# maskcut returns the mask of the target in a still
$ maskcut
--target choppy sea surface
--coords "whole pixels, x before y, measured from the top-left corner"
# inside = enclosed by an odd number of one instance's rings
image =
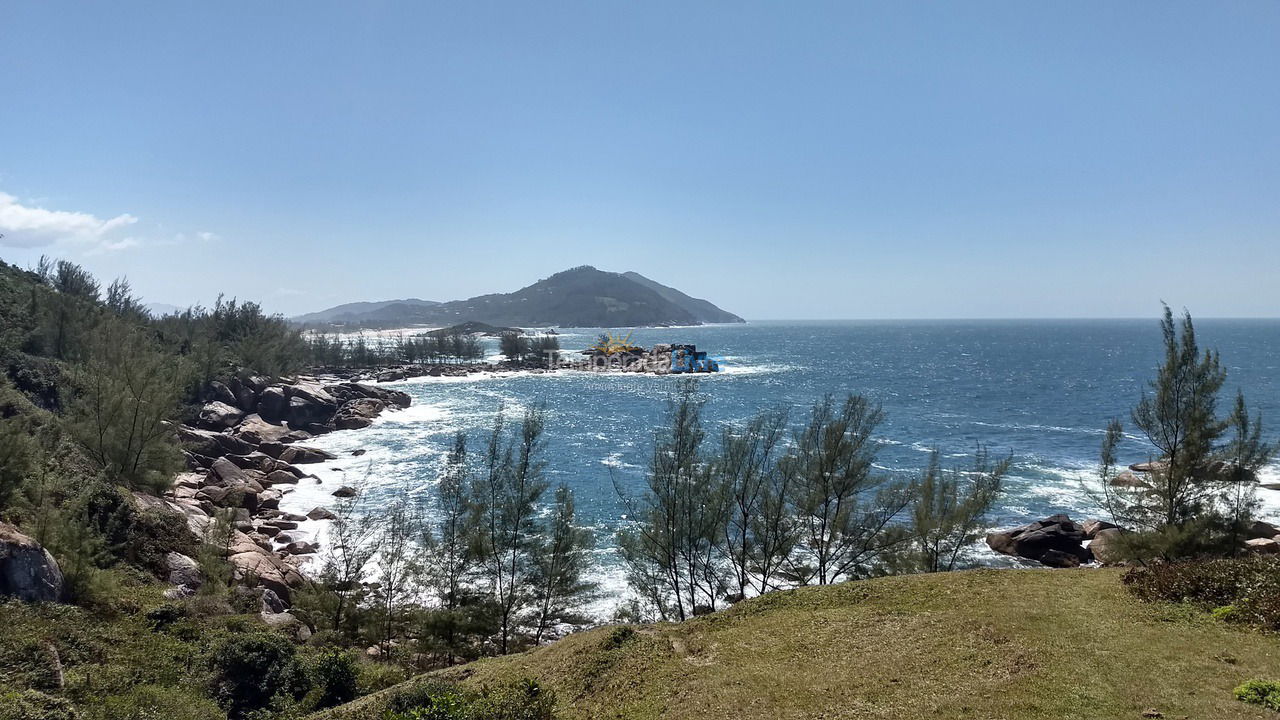
[[[1095,475],[1103,430],[1111,417],[1124,418],[1130,435],[1121,449],[1124,462],[1142,461],[1151,454],[1127,418],[1163,355],[1159,325],[1153,320],[973,321],[799,321],[634,330],[631,341],[646,346],[661,342],[689,342],[721,359],[722,373],[699,376],[709,440],[723,423],[740,423],[764,408],[790,407],[792,421],[802,421],[809,406],[826,394],[862,393],[881,403],[885,412],[878,465],[885,473],[918,473],[936,447],[949,465],[966,466],[979,443],[996,455],[1012,454],[1016,467],[990,520],[991,527],[1016,525],[1061,511],[1080,519],[1099,515],[1081,486]],[[312,467],[321,481],[305,479],[281,504],[287,510],[303,512],[332,502],[332,489],[364,479],[371,505],[405,494],[430,508],[441,463],[457,431],[471,433],[476,447],[501,404],[515,417],[529,404],[544,403],[548,413],[544,459],[548,481],[573,488],[581,522],[597,531],[599,577],[614,598],[623,588],[613,536],[627,520],[614,483],[635,494],[641,488],[654,433],[676,380],[669,376],[564,371],[542,375],[492,373],[459,378],[423,378],[388,384],[412,395],[411,408],[385,413],[368,429],[333,432],[308,443],[339,455],[336,460]],[[1263,416],[1271,437],[1280,437],[1280,320],[1204,320],[1195,323],[1201,345],[1219,350],[1228,375],[1223,397],[1224,413],[1238,388]],[[563,329],[559,338],[565,351],[588,347],[602,329]],[[1280,513],[1280,491],[1258,490],[1267,515]],[[1280,466],[1266,469],[1263,480],[1280,481]],[[319,523],[306,523],[302,533],[323,533]]]

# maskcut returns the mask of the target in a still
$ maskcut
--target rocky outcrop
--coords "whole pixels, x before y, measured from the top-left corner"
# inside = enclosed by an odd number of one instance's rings
[[[63,575],[56,561],[49,552],[33,539],[23,534],[10,524],[0,522],[0,596],[12,597],[25,602],[56,602],[62,599],[65,591]]]
[[[1092,553],[1083,545],[1086,535],[1084,530],[1067,516],[1060,514],[1014,529],[987,534],[986,541],[991,550],[1004,554],[1033,560],[1052,567],[1075,567],[1092,560]]]
[[[324,381],[310,377],[277,384],[259,376],[246,376],[212,384],[195,422],[200,427],[176,426],[175,431],[191,471],[178,475],[165,498],[137,495],[139,502],[156,504],[156,509],[185,515],[187,526],[197,538],[206,538],[216,512],[230,513],[233,531],[223,551],[235,568],[237,579],[262,594],[264,611],[275,615],[288,606],[292,592],[304,583],[294,558],[318,552],[317,545],[289,536],[302,520],[331,520],[335,516],[325,508],[315,508],[307,517],[280,512],[280,502],[307,473],[296,465],[333,460],[333,454],[299,444],[322,432],[365,426],[384,410],[408,407],[411,399],[403,392],[347,381]],[[172,598],[193,594],[203,581],[198,565],[188,556],[173,551],[166,556],[163,575],[175,586],[168,592]],[[290,616],[281,622],[298,622]]]
[[[333,421],[337,429],[358,429],[371,425],[374,418],[386,408],[386,404],[381,400],[374,398],[362,398],[351,399],[344,403],[335,415]]]
[[[245,413],[235,406],[219,401],[215,401],[206,404],[201,409],[198,416],[198,422],[202,427],[212,430],[221,430],[235,426],[245,417]]]

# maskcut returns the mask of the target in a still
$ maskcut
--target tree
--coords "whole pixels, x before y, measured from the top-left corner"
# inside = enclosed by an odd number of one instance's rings
[[[946,470],[941,468],[938,451],[933,451],[928,465],[912,488],[910,514],[911,543],[909,565],[914,569],[925,572],[953,571],[961,559],[963,551],[979,538],[982,520],[999,497],[1004,479],[1012,463],[1011,457],[992,463],[986,448],[978,447],[973,465],[968,474],[956,469]]]
[[[105,301],[106,307],[119,316],[130,319],[136,322],[141,322],[148,319],[148,313],[141,301],[133,296],[131,285],[126,278],[118,278],[109,285]]]
[[[773,519],[762,522],[762,517],[776,473],[774,452],[785,431],[787,415],[785,411],[771,411],[756,415],[740,433],[727,428],[722,433],[719,457],[715,460],[715,475],[728,504],[723,543],[734,577],[739,598],[743,597],[761,570],[758,563],[763,559],[766,566],[771,566],[776,539],[767,535],[781,528]],[[757,590],[763,593],[767,586],[767,577],[760,575]]]
[[[352,626],[351,617],[365,591],[363,583],[368,571],[368,566],[376,552],[377,529],[374,516],[366,512],[363,500],[367,483],[362,481],[356,485],[354,494],[337,502],[332,511],[333,517],[327,527],[326,542],[329,548],[317,579],[322,588],[333,595],[326,614],[333,630],[348,638],[354,636],[356,628]]]
[[[668,426],[656,435],[644,492],[639,498],[630,498],[615,481],[615,486],[635,524],[619,533],[619,548],[628,567],[629,581],[641,596],[651,601],[660,617],[688,618],[700,607],[713,606],[723,593],[723,583],[717,561],[726,508],[723,488],[712,481],[711,469],[700,451],[705,434],[701,422],[702,402],[697,396],[697,381],[682,381],[668,402]]]
[[[472,495],[480,532],[478,551],[484,564],[485,578],[499,607],[499,651],[505,655],[518,628],[521,613],[529,602],[532,567],[533,534],[535,527],[535,506],[547,487],[540,457],[546,413],[540,405],[526,411],[515,438],[505,443],[503,408],[499,408],[488,443],[483,472],[477,474]]]
[[[794,580],[801,584],[828,584],[869,574],[880,555],[907,540],[904,532],[892,522],[910,503],[910,493],[902,483],[890,481],[872,470],[877,448],[872,435],[884,417],[881,409],[861,395],[849,395],[838,410],[830,396],[813,407],[808,425],[794,437],[794,447],[780,460],[779,471],[790,475],[791,508],[799,527],[799,548],[787,565]]]
[[[1148,533],[1161,533],[1229,515],[1241,522],[1248,513],[1249,502],[1224,502],[1230,497],[1243,501],[1240,483],[1251,482],[1257,470],[1267,463],[1275,447],[1262,442],[1261,418],[1250,419],[1242,396],[1237,396],[1233,413],[1220,419],[1216,401],[1227,376],[1216,351],[1200,351],[1191,314],[1185,314],[1179,325],[1166,304],[1161,326],[1165,344],[1165,357],[1132,413],[1132,420],[1154,450],[1143,487],[1114,487],[1117,448],[1124,437],[1124,424],[1112,419],[1102,446],[1102,503],[1119,524]],[[1234,427],[1235,439],[1223,439]]]
[[[525,360],[530,351],[529,339],[517,332],[505,332],[500,335],[499,346],[500,352],[505,356],[508,362],[519,362]]]
[[[171,481],[170,475],[178,466],[179,456],[169,422],[176,414],[185,379],[185,371],[181,363],[160,353],[145,330],[113,318],[104,318],[94,331],[87,360],[73,369],[73,379],[79,392],[69,409],[71,435],[79,442],[86,454],[108,480],[137,489],[164,490]]]
[[[564,623],[581,623],[586,619],[575,609],[594,595],[598,586],[586,577],[590,567],[590,552],[594,544],[591,531],[575,526],[575,511],[572,493],[567,486],[562,485],[557,488],[549,519],[545,527],[541,528],[534,552],[532,583],[536,593],[534,643],[538,644],[553,625]]]
[[[380,521],[381,531],[378,536],[377,575],[377,585],[374,596],[379,612],[380,643],[384,654],[389,654],[392,642],[401,623],[404,606],[412,590],[413,544],[421,531],[421,521],[407,499],[402,497],[390,503]]]
[[[1178,325],[1166,304],[1161,324],[1165,356],[1130,418],[1154,451],[1142,483],[1116,483],[1117,453],[1125,432],[1120,420],[1110,421],[1102,445],[1099,502],[1119,525],[1138,531],[1125,539],[1124,550],[1133,560],[1156,556],[1171,559],[1209,553],[1236,553],[1240,534],[1253,509],[1252,485],[1258,469],[1267,463],[1276,446],[1262,441],[1261,417],[1250,417],[1242,394],[1238,394],[1231,414],[1220,418],[1217,407],[1219,393],[1227,377],[1216,351],[1200,351],[1189,312]]]
[[[529,343],[528,358],[536,364],[542,367],[557,367],[559,360],[559,355],[561,348],[558,337],[554,335],[541,335],[531,339]]]
[[[422,610],[417,621],[420,637],[451,664],[459,657],[474,657],[477,653],[475,646],[478,641],[499,631],[497,618],[500,613],[492,599],[471,587],[478,568],[479,553],[475,545],[480,539],[479,516],[472,503],[466,434],[457,433],[436,489],[436,532],[424,524],[419,541],[419,575],[425,590],[436,599],[437,607]]]

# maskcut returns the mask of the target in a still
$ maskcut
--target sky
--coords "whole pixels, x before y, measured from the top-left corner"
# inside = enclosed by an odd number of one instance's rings
[[[31,267],[42,254],[76,260],[104,279],[125,275],[145,301],[183,306],[233,295],[289,316],[349,301],[413,297],[442,301],[511,290],[577,264],[638,272],[750,318],[1154,317],[1162,300],[1204,317],[1277,317],[1280,308],[1280,2],[1084,2],[463,2],[81,3],[12,1],[0,11],[0,260]]]

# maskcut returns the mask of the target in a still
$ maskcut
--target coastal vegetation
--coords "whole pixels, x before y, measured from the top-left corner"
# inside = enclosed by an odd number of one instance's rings
[[[0,542],[3,548],[0,660],[0,719],[292,718],[334,707],[331,717],[408,718],[694,717],[733,711],[743,716],[802,716],[855,708],[863,715],[1123,716],[1146,711],[1243,718],[1273,698],[1266,679],[1280,676],[1262,633],[1280,628],[1276,559],[1258,556],[1280,531],[1253,518],[1255,473],[1276,451],[1242,397],[1220,412],[1225,373],[1216,354],[1200,351],[1189,316],[1179,325],[1165,312],[1166,358],[1130,418],[1154,450],[1129,476],[1116,471],[1123,426],[1112,422],[1104,442],[1099,502],[1114,522],[1088,531],[1110,549],[1079,555],[1135,565],[1130,572],[945,572],[975,565],[971,551],[1014,463],[977,446],[964,466],[945,467],[937,450],[917,473],[891,473],[878,466],[884,411],[866,395],[829,396],[806,408],[768,408],[738,423],[711,427],[703,419],[708,396],[695,381],[676,381],[639,493],[619,491],[628,516],[617,541],[633,594],[613,618],[591,618],[585,609],[601,592],[592,580],[595,537],[579,520],[572,491],[548,481],[545,440],[556,424],[537,404],[515,417],[499,407],[487,432],[456,436],[428,498],[380,495],[357,481],[311,519],[328,518],[321,554],[304,578],[287,558],[316,548],[279,539],[298,523],[268,504],[305,475],[295,465],[327,455],[294,443],[315,433],[367,426],[383,409],[410,401],[392,389],[290,377],[307,369],[469,362],[480,355],[476,336],[461,329],[373,342],[309,333],[236,299],[153,318],[122,279],[105,287],[74,263],[43,261],[31,272],[0,265]],[[503,332],[498,343],[507,360],[531,365],[559,348],[555,337]],[[1091,668],[1074,693],[1050,693],[1067,671],[1065,654]],[[1081,542],[1069,519],[1050,519],[1034,530]],[[782,670],[800,657],[817,665],[802,678]],[[625,624],[575,634],[575,629],[609,620]],[[1204,647],[1230,647],[1230,661],[1206,654]],[[1102,653],[1096,632],[1114,638]],[[831,677],[850,679],[832,695]]]
[[[1177,323],[1167,305],[1161,322],[1165,358],[1131,414],[1131,420],[1153,451],[1145,463],[1135,464],[1129,472],[1117,473],[1117,448],[1124,435],[1124,422],[1114,418],[1108,426],[1102,448],[1098,501],[1121,531],[1115,534],[1111,552],[1138,563],[1236,555],[1243,551],[1258,504],[1255,495],[1257,472],[1272,459],[1278,444],[1264,440],[1261,416],[1250,414],[1243,393],[1237,393],[1228,412],[1220,412],[1220,395],[1228,375],[1216,351],[1200,349],[1189,312]],[[1139,479],[1131,470],[1140,470],[1145,477]]]
[[[627,565],[629,582],[636,594],[628,616],[646,619],[686,619],[753,595],[790,587],[825,585],[895,572],[936,571],[963,565],[982,518],[997,498],[1012,459],[991,462],[981,447],[972,468],[942,471],[936,451],[926,471],[911,479],[895,478],[875,468],[883,410],[862,395],[848,395],[842,402],[828,396],[809,410],[807,421],[787,437],[787,409],[765,410],[740,427],[723,429],[718,448],[708,448],[697,381],[681,381],[668,409],[669,424],[655,438],[644,493],[633,498],[618,487],[634,525],[619,534],[618,545]]]

